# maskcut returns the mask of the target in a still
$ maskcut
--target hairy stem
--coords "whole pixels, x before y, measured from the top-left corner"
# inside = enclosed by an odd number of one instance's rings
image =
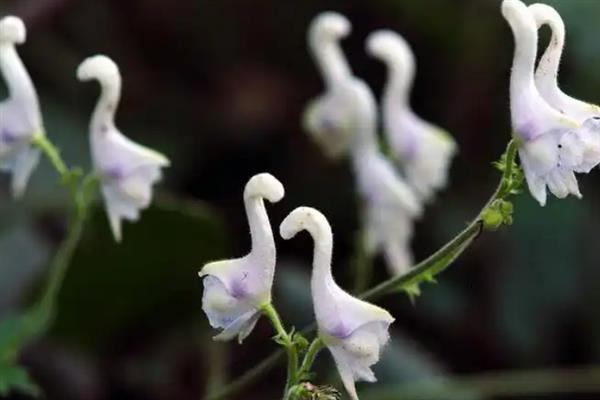
[[[277,338],[282,345],[286,348],[288,359],[287,378],[284,393],[284,400],[288,397],[289,389],[294,383],[296,379],[298,368],[298,353],[291,335],[286,331],[276,310],[273,305],[270,303],[262,307],[263,314],[270,320],[277,334]]]

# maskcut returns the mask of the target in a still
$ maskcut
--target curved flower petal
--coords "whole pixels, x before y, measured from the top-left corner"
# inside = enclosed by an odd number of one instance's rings
[[[410,107],[410,96],[415,74],[415,57],[407,42],[398,34],[392,31],[383,30],[373,32],[367,39],[367,51],[374,57],[386,63],[388,70],[388,78],[384,91],[382,103],[384,130],[388,142],[394,156],[400,163],[410,184],[425,201],[432,198],[436,191],[444,187],[448,179],[448,172],[452,159],[457,152],[457,145],[448,133],[418,117]]]
[[[102,182],[102,191],[111,228],[116,241],[120,242],[122,238],[121,220],[137,221],[141,210],[145,209],[152,203],[152,186],[162,178],[161,168],[169,166],[169,160],[160,153],[135,143],[123,135],[114,125],[114,117],[120,96],[121,88],[121,78],[117,65],[106,56],[95,56],[84,60],[78,69],[77,76],[81,81],[96,80],[101,84],[101,94],[90,124],[90,140],[94,167]]]
[[[209,275],[203,279],[204,288],[203,303],[203,310],[206,314],[210,324],[213,328],[222,330],[222,332],[214,337],[215,340],[227,341],[232,339],[237,336],[240,343],[250,334],[254,327],[260,316],[260,311],[255,307],[243,299],[232,296],[219,279],[213,276]]]
[[[355,380],[375,381],[375,377],[370,367],[378,361],[382,347],[389,339],[388,329],[394,319],[386,310],[351,296],[336,284],[331,272],[331,264],[333,245],[333,237],[329,223],[321,213],[313,208],[299,207],[290,213],[280,225],[280,234],[285,239],[290,239],[302,230],[307,230],[313,238],[315,246],[311,282],[311,289],[315,313],[320,336],[331,351],[344,384],[352,399],[358,399],[354,385]]]
[[[600,116],[600,107],[571,97],[564,93],[560,88],[558,82],[558,76],[562,54],[564,49],[566,32],[564,23],[559,13],[551,6],[539,3],[529,6],[529,10],[539,28],[547,24],[552,29],[552,36],[535,72],[535,81],[537,88],[544,99],[554,108],[576,120],[582,122],[593,116]]]
[[[12,192],[14,197],[22,196],[30,176],[39,161],[39,152],[31,148],[30,144],[35,135],[40,135],[44,134],[42,119],[37,94],[30,77],[15,48],[16,45],[24,43],[26,39],[26,27],[18,17],[9,16],[0,19],[0,70],[8,87],[9,95],[8,99],[0,103],[0,157],[0,169],[12,173]]]
[[[345,339],[330,339],[332,343],[328,346],[331,352],[339,371],[343,384],[353,400],[358,400],[355,385],[355,381],[376,382],[376,378],[370,367],[379,361],[381,350],[389,340],[388,323],[378,322],[363,325]]]
[[[510,85],[511,105],[511,112],[514,134],[518,137],[520,145],[520,156],[531,194],[544,206],[546,201],[546,187],[560,199],[570,194],[581,196],[574,173],[588,171],[600,162],[599,150],[591,146],[592,142],[588,140],[594,128],[589,124],[585,127],[577,121],[551,107],[537,90],[534,80],[534,70],[538,39],[536,22],[526,6],[520,0],[504,0],[502,4],[502,12],[512,29],[515,39],[515,51]]]
[[[264,199],[274,202],[279,202],[284,195],[284,189],[280,182],[270,174],[263,173],[254,176],[247,183],[244,192],[244,201],[250,227],[252,246],[250,253],[242,258],[212,262],[205,265],[199,273],[204,282],[203,308],[212,327],[223,330],[219,335],[215,336],[215,340],[229,340],[236,336],[240,342],[252,331],[261,314],[261,307],[270,302],[276,261],[276,250],[271,227],[264,204]]]

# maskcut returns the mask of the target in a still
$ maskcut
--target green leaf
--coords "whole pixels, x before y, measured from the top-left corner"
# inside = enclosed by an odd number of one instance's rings
[[[41,391],[37,385],[32,381],[27,371],[23,367],[7,364],[0,364],[0,396],[7,396],[14,392],[19,392],[26,395],[34,397],[39,397]]]

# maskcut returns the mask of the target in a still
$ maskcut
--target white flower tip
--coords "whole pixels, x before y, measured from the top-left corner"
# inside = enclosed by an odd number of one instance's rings
[[[21,19],[17,17],[13,16],[6,16],[0,20],[0,42],[7,42],[15,44],[23,44],[26,40],[26,29],[25,25]]]
[[[303,230],[307,230],[313,237],[315,241],[317,241],[327,236],[331,238],[331,227],[325,216],[319,211],[310,207],[298,207],[289,214],[282,222],[280,226],[280,234],[283,239],[287,240],[292,238],[298,233]]]
[[[244,198],[255,197],[261,197],[267,199],[269,202],[274,203],[279,201],[284,197],[285,191],[282,183],[269,173],[262,173],[254,176],[250,179],[246,185],[244,193]]]
[[[335,40],[343,38],[349,35],[351,31],[351,25],[348,19],[341,14],[334,12],[322,12],[314,19],[309,30],[311,36],[320,40]]]
[[[109,80],[110,81],[119,76],[119,71],[118,67],[114,61],[108,57],[103,55],[97,55],[85,59],[79,66],[77,70],[77,78],[81,81],[88,81],[94,79],[101,81]]]
[[[559,13],[552,7],[546,4],[536,3],[528,7],[530,12],[534,18],[538,27],[548,23],[552,24],[553,26],[560,27],[564,30],[564,23]]]
[[[507,21],[511,22],[515,22],[519,21],[526,24],[529,22],[523,19],[530,15],[528,11],[527,7],[522,1],[518,0],[503,0],[501,8],[502,14]]]
[[[408,44],[404,38],[395,32],[390,30],[379,30],[372,33],[367,37],[366,44],[366,50],[368,54],[376,58],[389,62],[395,60],[404,60],[410,57],[412,53]]]

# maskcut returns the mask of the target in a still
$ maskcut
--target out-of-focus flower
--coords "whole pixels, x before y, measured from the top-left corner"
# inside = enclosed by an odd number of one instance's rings
[[[303,121],[304,128],[320,146],[325,154],[332,158],[338,158],[347,154],[351,139],[349,133],[351,121],[351,106],[344,94],[344,87],[352,82],[354,78],[340,46],[340,40],[349,35],[351,28],[349,21],[342,15],[332,12],[325,12],[318,15],[311,24],[308,31],[308,47],[322,76],[325,84],[325,93],[313,100],[309,103],[304,114]]]
[[[169,166],[169,160],[162,154],[131,141],[118,130],[113,121],[121,93],[121,76],[117,65],[108,57],[98,54],[83,61],[77,71],[77,78],[82,81],[97,80],[101,88],[101,94],[90,122],[90,137],[92,157],[95,169],[100,178],[108,216],[115,239],[121,242],[122,235],[121,220],[138,221],[140,210],[149,207],[152,199],[152,186],[162,178],[161,168]]]
[[[366,237],[366,247],[369,254],[382,251],[385,256],[388,267],[393,274],[403,273],[411,264],[410,240],[412,236],[412,220],[420,215],[422,207],[417,197],[411,188],[395,170],[390,161],[382,155],[379,149],[376,131],[377,121],[376,101],[369,87],[361,80],[352,75],[337,42],[340,32],[349,32],[350,25],[346,18],[339,14],[328,12],[318,16],[312,24],[309,31],[309,43],[328,89],[327,93],[316,101],[309,112],[309,131],[336,144],[337,155],[347,154],[351,157],[358,188],[361,197]],[[335,40],[321,32],[338,32]],[[316,39],[324,40],[324,44]]]
[[[223,331],[213,339],[223,341],[230,340],[237,336],[240,343],[251,333],[261,314],[262,307],[270,303],[276,259],[276,250],[271,227],[264,203],[264,198],[273,203],[281,200],[284,195],[284,189],[281,183],[270,174],[262,173],[251,178],[244,189],[244,202],[250,228],[252,246],[249,254],[241,258],[212,262],[205,265],[199,274],[203,278],[204,286],[203,309],[213,327]]]
[[[384,30],[373,32],[367,39],[367,52],[387,64],[388,76],[382,100],[382,114],[385,134],[393,156],[401,165],[408,181],[422,199],[427,200],[432,198],[436,191],[446,186],[452,158],[457,153],[457,145],[451,136],[444,130],[425,121],[414,113],[410,106],[410,95],[415,75],[415,57],[407,42],[398,34],[392,31]]]
[[[13,16],[8,16],[0,19],[0,68],[8,89],[9,95],[8,99],[0,103],[0,170],[12,173],[12,183],[11,187],[13,196],[18,197],[23,194],[30,176],[39,161],[40,152],[30,145],[36,135],[44,135],[43,123],[36,91],[30,77],[17,52],[15,46],[26,42],[26,29],[22,20]]]
[[[600,128],[595,120],[587,120],[583,125],[569,116],[551,107],[540,94],[535,86],[534,71],[538,38],[536,22],[525,4],[518,0],[504,0],[502,4],[502,13],[512,29],[515,40],[515,49],[510,84],[511,115],[514,134],[519,143],[520,158],[530,191],[542,206],[546,204],[547,188],[557,197],[564,198],[570,194],[581,197],[575,172],[587,172],[600,161],[600,149],[583,139],[589,135],[586,131]]]
[[[314,254],[311,287],[315,314],[319,330],[319,335],[332,354],[345,387],[352,399],[358,400],[354,381],[361,380],[372,382],[377,381],[370,367],[379,361],[381,349],[389,339],[388,329],[394,318],[384,309],[353,297],[338,286],[333,277],[331,269],[333,238],[331,228],[326,218],[317,210],[307,207],[299,207],[290,213],[280,225],[280,234],[285,239],[290,239],[302,230],[307,230],[314,239]]]

